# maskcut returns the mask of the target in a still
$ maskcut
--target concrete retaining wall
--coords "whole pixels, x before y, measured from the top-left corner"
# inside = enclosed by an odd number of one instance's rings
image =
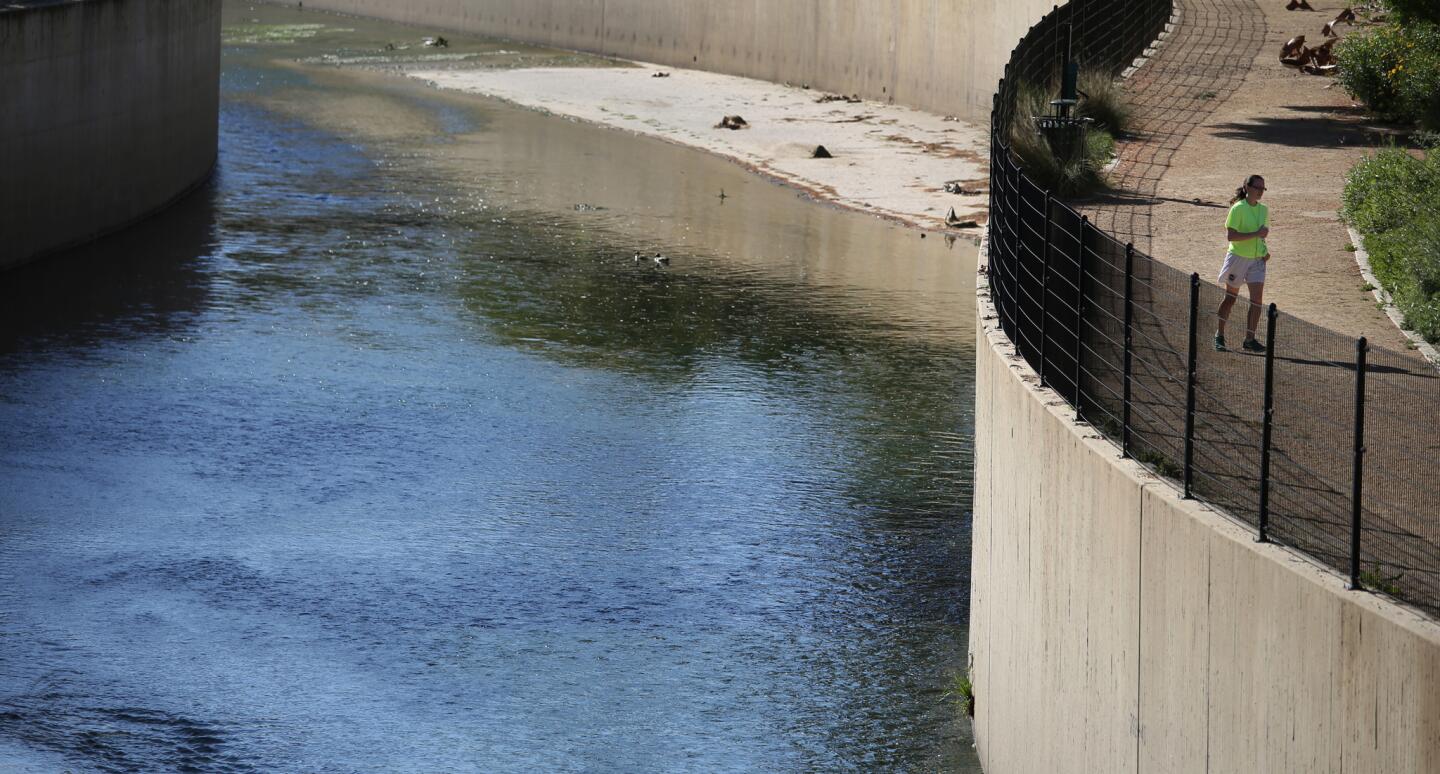
[[[981,760],[988,774],[1027,772],[1440,772],[1440,626],[1369,593],[1347,591],[1343,579],[1273,545],[1255,544],[1252,534],[1200,504],[1181,500],[1172,488],[1125,459],[1096,433],[1073,422],[1073,410],[1046,389],[994,325],[994,310],[982,289],[978,315],[975,502],[971,652],[977,707],[975,726]]]
[[[749,0],[435,0],[401,3],[388,0],[311,0],[306,6],[436,27],[461,30],[580,51],[811,86],[825,91],[849,93],[983,122],[988,120],[991,98],[1015,41],[1054,4],[1051,0]]]
[[[0,205],[0,268],[10,267],[124,226],[161,208],[208,177],[217,154],[220,23],[220,0],[74,0],[30,8],[0,10]]]

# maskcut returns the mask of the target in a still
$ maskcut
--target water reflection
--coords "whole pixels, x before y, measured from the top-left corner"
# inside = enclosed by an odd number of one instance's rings
[[[10,352],[22,346],[38,348],[98,345],[105,338],[164,335],[183,329],[183,320],[204,307],[210,294],[201,263],[216,247],[216,186],[209,185],[180,201],[162,214],[103,240],[6,272],[0,282],[0,352]]]
[[[971,374],[967,260],[884,223],[816,206],[727,164],[664,146],[363,74],[269,62],[277,45],[234,43],[226,52],[221,169],[191,236],[167,214],[154,232],[6,280],[16,300],[85,272],[110,272],[97,301],[63,314],[31,307],[0,361],[0,754],[40,768],[57,757],[82,770],[963,770],[975,768],[966,733],[940,692],[964,655]],[[665,270],[631,260],[639,247],[673,256]],[[324,54],[297,38],[295,58]],[[723,185],[734,196],[719,205],[708,192]]]

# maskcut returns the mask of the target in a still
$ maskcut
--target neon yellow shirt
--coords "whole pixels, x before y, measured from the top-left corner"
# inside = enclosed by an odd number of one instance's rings
[[[1242,233],[1252,233],[1268,225],[1268,207],[1262,202],[1251,207],[1246,200],[1242,199],[1231,206],[1226,221],[1226,227]],[[1264,239],[1258,237],[1229,242],[1229,251],[1237,256],[1254,260],[1268,255],[1268,247]]]

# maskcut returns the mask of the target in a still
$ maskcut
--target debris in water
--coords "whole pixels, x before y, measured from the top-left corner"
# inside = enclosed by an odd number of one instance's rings
[[[963,220],[956,214],[955,209],[951,207],[946,217],[945,222],[948,227],[960,229],[967,228],[976,228],[980,225],[974,220]]]

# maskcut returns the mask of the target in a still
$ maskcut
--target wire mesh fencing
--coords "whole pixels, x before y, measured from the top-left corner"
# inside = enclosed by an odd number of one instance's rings
[[[1022,38],[996,96],[992,125],[988,276],[1000,326],[1044,382],[1076,408],[1078,418],[1096,427],[1133,458],[1183,493],[1216,506],[1255,529],[1257,539],[1287,544],[1348,577],[1352,587],[1384,592],[1440,616],[1440,518],[1433,493],[1440,412],[1440,373],[1416,355],[1377,348],[1252,301],[1244,291],[1230,299],[1217,278],[1183,273],[1107,234],[1029,179],[1009,147],[1018,81],[1047,84],[1060,69],[1066,48],[1118,69],[1143,51],[1168,19],[1170,2],[1121,3],[1114,0],[1076,1],[1051,13]]]
[[[1016,97],[1023,85],[1042,87],[1058,82],[1066,51],[1087,68],[1118,73],[1139,58],[1162,32],[1172,13],[1172,0],[1073,0],[1052,11],[1030,28],[1012,52],[997,93],[992,119],[996,131],[1006,137],[1015,118]]]

